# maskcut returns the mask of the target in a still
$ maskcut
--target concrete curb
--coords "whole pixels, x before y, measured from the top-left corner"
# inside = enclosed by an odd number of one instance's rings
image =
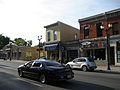
[[[107,66],[98,66],[96,69],[96,70],[109,72],[119,72],[120,74],[120,67],[118,66],[110,66],[110,69],[112,70],[107,70]]]

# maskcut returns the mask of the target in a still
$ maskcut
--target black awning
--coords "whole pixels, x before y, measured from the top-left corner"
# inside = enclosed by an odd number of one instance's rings
[[[44,47],[46,52],[47,51],[51,51],[58,50],[58,44],[48,44],[50,45],[45,45]]]

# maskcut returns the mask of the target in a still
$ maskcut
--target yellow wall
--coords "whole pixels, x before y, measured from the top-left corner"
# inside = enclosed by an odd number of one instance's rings
[[[74,40],[75,40],[75,35],[77,34],[78,39],[77,37],[78,40],[79,38],[79,30],[75,28],[65,24],[61,24],[60,28],[61,32],[61,41]]]

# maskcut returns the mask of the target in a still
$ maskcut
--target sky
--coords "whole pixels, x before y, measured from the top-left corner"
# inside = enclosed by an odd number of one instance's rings
[[[42,34],[42,38],[41,42],[44,42],[45,40],[45,34],[46,28],[45,30],[44,26],[49,25],[58,21],[60,21],[67,24],[79,29],[79,26],[78,19],[82,19],[83,18],[101,13],[119,8],[120,8],[120,0],[0,0],[0,34],[4,34],[3,35],[8,37],[12,40],[14,40],[16,38],[22,38],[26,40],[32,40],[33,46],[36,45],[38,45],[38,36],[41,36]]]

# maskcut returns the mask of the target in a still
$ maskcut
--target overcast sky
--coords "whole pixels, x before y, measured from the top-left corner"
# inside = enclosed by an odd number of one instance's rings
[[[31,40],[33,41],[33,45],[37,45],[38,43],[37,37],[38,35],[42,35],[43,37],[42,41],[45,41],[45,30],[44,26],[60,21],[64,23],[68,24],[79,29],[79,26],[78,19],[84,18],[90,16],[101,13],[111,10],[115,9],[120,8],[120,0],[0,0],[0,34],[2,34],[9,37],[13,40],[15,39],[13,38],[18,38],[20,37],[27,40]]]

